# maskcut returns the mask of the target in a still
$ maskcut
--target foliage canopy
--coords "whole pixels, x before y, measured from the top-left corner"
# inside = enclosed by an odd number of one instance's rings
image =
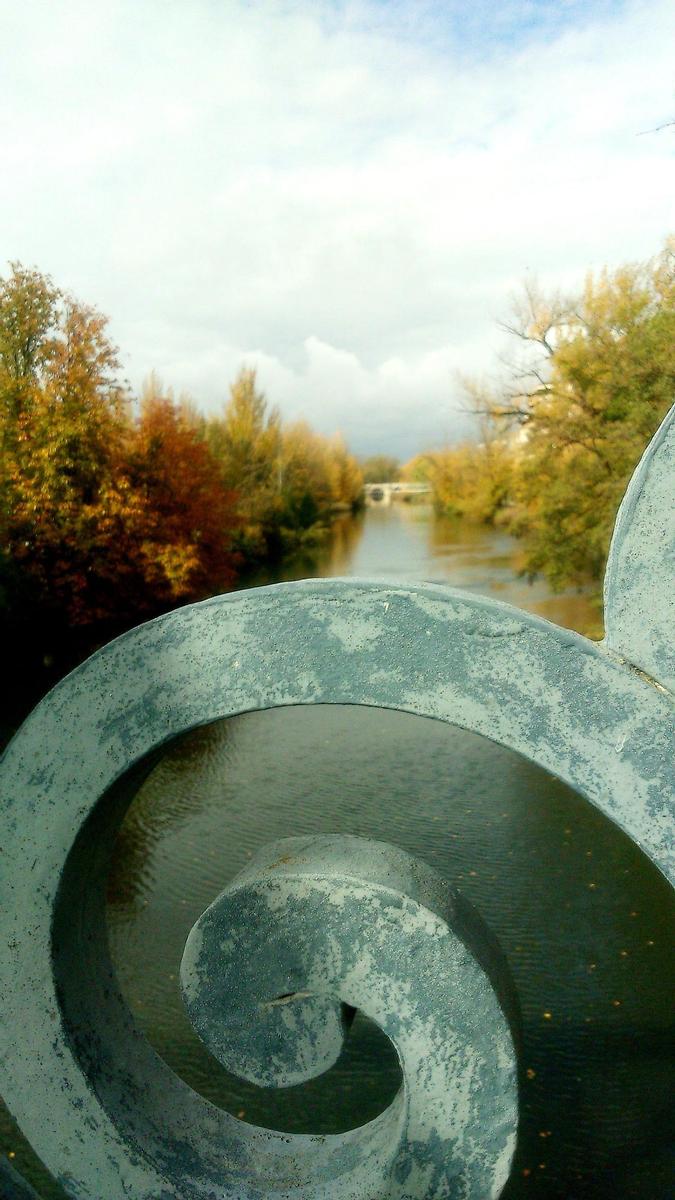
[[[480,442],[420,457],[407,467],[412,472],[426,471],[439,507],[480,520],[498,520],[523,540],[527,573],[542,573],[555,588],[601,580],[617,509],[637,461],[675,398],[675,243],[669,241],[656,259],[589,276],[579,296],[546,295],[532,282],[526,283],[504,327],[517,350],[500,382],[491,388],[472,380],[464,381],[465,394],[479,421]]]
[[[56,287],[48,277],[15,263],[0,284],[0,619],[6,654],[50,656],[77,641],[76,656],[129,625],[173,606],[229,589],[250,560],[286,552],[322,528],[321,523],[336,506],[357,503],[362,484],[360,469],[339,438],[322,438],[303,423],[285,427],[257,387],[255,371],[244,368],[233,383],[222,417],[206,419],[187,397],[176,400],[154,375],[147,380],[138,403],[120,380],[118,354],[108,335],[106,318]],[[72,654],[66,649],[63,666],[70,665]]]

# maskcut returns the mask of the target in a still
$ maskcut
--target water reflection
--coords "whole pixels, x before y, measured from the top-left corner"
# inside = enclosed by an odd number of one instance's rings
[[[357,576],[409,582],[424,581],[448,585],[491,596],[543,616],[552,621],[591,636],[601,636],[601,615],[589,594],[571,589],[554,595],[543,579],[530,583],[519,574],[524,564],[521,545],[502,531],[448,517],[436,516],[429,504],[397,502],[387,506],[373,507],[356,517],[344,516],[335,521],[329,540],[312,558],[299,559],[278,570],[266,570],[257,574],[254,583],[276,582],[306,577]]]
[[[340,516],[332,525],[330,541],[325,556],[321,556],[316,568],[317,572],[332,576],[342,576],[352,573],[352,564],[357,556],[357,552],[365,531],[366,523],[366,513],[360,513],[355,516],[347,515]]]

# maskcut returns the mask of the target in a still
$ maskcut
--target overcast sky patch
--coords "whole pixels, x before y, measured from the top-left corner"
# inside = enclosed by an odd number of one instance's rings
[[[489,373],[502,338],[495,325],[526,272],[550,286],[579,287],[588,268],[649,257],[675,227],[675,128],[638,136],[675,116],[675,7],[670,0],[625,3],[531,0],[460,2],[260,3],[161,0],[14,4],[0,0],[2,167],[0,178],[0,258],[37,266],[109,315],[127,375],[136,388],[150,369],[212,411],[220,406],[240,365],[257,365],[262,385],[288,418],[301,416],[326,433],[340,427],[357,452],[387,451],[402,455],[461,436],[465,428],[457,371]]]

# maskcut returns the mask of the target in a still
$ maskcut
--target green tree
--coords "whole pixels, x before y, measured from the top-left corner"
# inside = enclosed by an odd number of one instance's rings
[[[23,268],[20,263],[12,263],[9,275],[0,281],[0,402],[2,406],[0,413],[3,444],[14,441],[18,433],[16,425],[23,412],[31,406],[37,390],[43,381],[56,346],[52,333],[58,318],[59,293],[49,278],[34,271]]]
[[[282,484],[281,441],[281,425],[278,410],[269,408],[265,394],[258,389],[255,369],[243,368],[231,387],[223,417],[208,420],[205,434],[207,442],[220,467],[225,488],[238,494],[238,509],[245,532],[252,541],[261,538],[264,526],[271,521],[279,509]]]
[[[56,289],[49,279],[15,265],[0,285],[0,440],[2,444],[2,464],[0,468],[0,517],[4,562],[4,604],[6,610],[20,611],[23,605],[11,596],[20,578],[22,602],[28,590],[42,611],[59,611],[78,621],[96,592],[96,573],[88,556],[93,525],[102,525],[97,510],[111,502],[110,475],[128,420],[124,391],[116,380],[117,353],[107,337],[105,318]]]
[[[242,369],[234,382],[223,416],[206,422],[205,439],[220,467],[224,484],[237,493],[237,508],[241,523],[236,542],[244,559],[252,562],[288,556],[298,550],[307,551],[325,535],[329,518],[336,509],[356,506],[361,495],[363,483],[361,470],[339,435],[329,438],[319,434],[303,421],[284,426],[277,409],[269,407],[266,397],[257,387],[256,374],[253,369]]]
[[[519,466],[512,484],[511,529],[524,539],[528,572],[543,573],[556,588],[601,579],[616,511],[637,460],[673,401],[675,393],[675,246],[670,242],[656,259],[589,277],[581,295],[569,299],[559,296],[546,297],[530,285],[525,291],[512,320],[506,327],[524,351],[503,386],[490,394],[483,389],[480,407],[501,422],[520,424]]]

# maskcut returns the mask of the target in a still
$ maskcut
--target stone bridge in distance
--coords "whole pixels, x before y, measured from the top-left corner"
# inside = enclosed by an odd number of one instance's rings
[[[387,506],[396,500],[407,500],[430,493],[431,489],[428,484],[400,481],[396,482],[369,483],[364,485],[364,491],[365,501],[368,506],[376,506],[380,507]]]

